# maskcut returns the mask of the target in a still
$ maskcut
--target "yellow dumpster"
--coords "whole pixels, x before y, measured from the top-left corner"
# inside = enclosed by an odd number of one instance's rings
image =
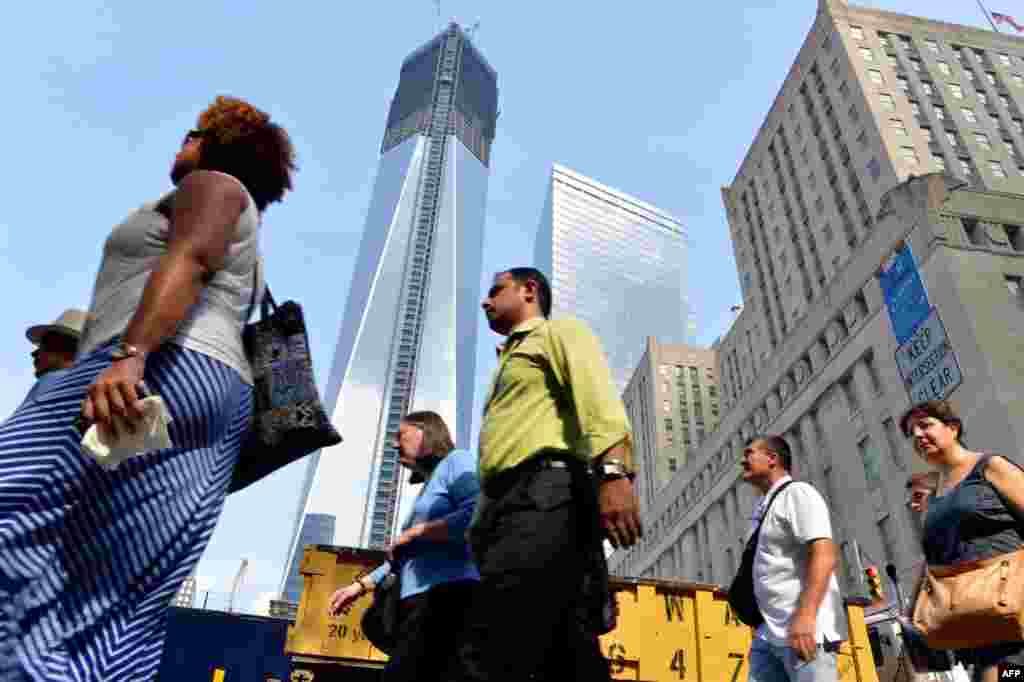
[[[650,580],[614,579],[613,583],[618,609],[617,629],[601,637],[602,651],[610,662],[613,679],[656,682],[679,680],[691,682],[738,682],[747,680],[747,659],[752,631],[732,615],[726,600],[726,594],[719,586],[666,580]],[[850,628],[850,639],[841,647],[838,663],[840,680],[844,682],[878,682],[863,617],[863,602],[849,599],[846,606]]]
[[[613,579],[612,584],[618,607],[617,629],[601,637],[601,650],[609,660],[613,679],[643,682],[745,682],[747,678],[747,658],[752,632],[732,615],[720,586],[667,580]],[[316,682],[330,682],[335,678],[353,682],[353,672],[376,673],[388,659],[363,637],[359,623],[371,597],[360,599],[348,614],[334,618],[326,614],[331,593],[384,562],[383,552],[321,545],[306,547],[300,570],[305,582],[295,623],[289,630],[285,653],[292,657],[294,670],[307,669],[316,673]],[[843,682],[878,682],[863,616],[864,601],[848,600],[846,605],[851,639],[843,644],[839,657],[839,679]]]

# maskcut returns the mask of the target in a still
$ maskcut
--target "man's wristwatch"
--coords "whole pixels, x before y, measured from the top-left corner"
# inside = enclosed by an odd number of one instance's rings
[[[133,357],[143,357],[147,354],[137,347],[120,341],[111,352],[111,357],[113,361],[118,361]]]
[[[626,468],[625,464],[621,460],[613,459],[609,459],[601,462],[595,466],[595,475],[600,483],[625,478],[631,481],[635,478],[635,473]]]

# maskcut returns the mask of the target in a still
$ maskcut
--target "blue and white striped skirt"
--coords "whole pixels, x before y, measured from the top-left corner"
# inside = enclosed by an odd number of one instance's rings
[[[73,425],[89,386],[110,361],[111,343],[82,359],[58,379],[31,396],[0,427],[0,681],[132,682],[154,679],[162,653],[166,614],[172,597],[198,561],[217,522],[252,410],[252,390],[235,370],[203,354],[168,344],[148,358],[145,379],[149,390],[163,397],[173,420],[169,427],[173,448],[145,454],[106,471],[80,450],[81,435]]]

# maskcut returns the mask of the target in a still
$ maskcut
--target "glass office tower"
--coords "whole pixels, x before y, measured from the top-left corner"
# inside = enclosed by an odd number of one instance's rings
[[[299,602],[304,584],[304,580],[299,571],[304,549],[307,545],[332,544],[335,532],[336,520],[335,515],[311,513],[304,515],[296,546],[296,551],[292,554],[281,597],[286,601],[296,604]]]
[[[552,317],[572,316],[587,322],[599,337],[618,387],[624,389],[646,350],[646,338],[651,335],[663,344],[685,343],[692,334],[685,288],[687,241],[683,224],[663,211],[555,163],[553,168],[536,243],[536,266],[549,276],[553,294]]]
[[[446,420],[458,447],[469,447],[475,384],[475,368],[488,168],[498,112],[496,73],[455,23],[405,59],[386,123],[379,166],[325,398],[344,442],[312,456],[300,501],[300,517],[318,512],[337,516],[333,543],[381,548],[388,543],[397,525],[402,483],[397,451],[392,442],[403,413],[421,409],[435,410]],[[295,532],[287,566],[301,549]]]

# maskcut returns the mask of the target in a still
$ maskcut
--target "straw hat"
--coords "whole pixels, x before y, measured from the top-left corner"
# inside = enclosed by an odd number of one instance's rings
[[[39,344],[46,333],[56,333],[79,340],[88,317],[88,312],[77,309],[67,309],[52,324],[31,326],[26,332],[27,339],[35,344]]]

